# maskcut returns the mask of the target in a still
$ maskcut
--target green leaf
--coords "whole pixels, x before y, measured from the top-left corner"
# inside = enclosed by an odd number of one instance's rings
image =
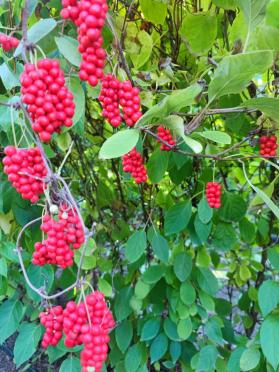
[[[237,241],[236,233],[235,230],[231,224],[227,223],[219,223],[213,235],[212,240],[212,245],[216,248],[222,251],[228,251],[233,248]]]
[[[62,36],[60,37],[55,37],[55,41],[58,48],[61,54],[73,65],[77,67],[79,67],[79,66],[81,62],[81,56],[78,50],[78,42],[76,39],[66,36]]]
[[[201,372],[214,370],[215,368],[215,364],[217,359],[218,353],[218,351],[215,346],[211,345],[208,345],[203,347],[200,351],[198,361],[197,372]]]
[[[260,351],[254,348],[250,348],[250,349],[245,350],[241,356],[240,361],[240,367],[242,371],[250,371],[257,367],[260,361],[261,356]]]
[[[99,278],[98,281],[98,285],[99,289],[106,297],[110,297],[112,294],[112,287],[105,279],[101,278]]]
[[[1,344],[18,329],[21,320],[22,320],[24,313],[24,308],[21,302],[17,300],[8,300],[4,302],[3,302],[1,306],[0,307],[0,344]]]
[[[237,0],[237,3],[241,10],[243,11],[247,27],[247,33],[245,43],[243,48],[245,52],[249,44],[250,38],[250,37],[256,26],[260,24],[260,23],[263,19],[265,14],[265,9],[266,5],[269,0]]]
[[[151,243],[154,253],[162,262],[167,263],[169,258],[169,246],[167,241],[164,237],[157,233],[155,233],[152,239]]]
[[[265,203],[278,219],[279,219],[279,209],[273,201],[261,190],[257,187],[252,184],[247,175],[244,163],[243,164],[243,172],[246,179],[248,183]]]
[[[135,295],[140,299],[144,299],[148,294],[151,288],[151,286],[147,284],[140,280],[139,280],[136,285],[135,288]]]
[[[42,333],[42,328],[40,324],[33,323],[29,324],[27,323],[23,323],[19,330],[19,333],[16,339],[14,350],[14,358],[17,368],[30,359],[32,355],[36,352],[37,346],[41,337]]]
[[[262,350],[267,360],[272,366],[276,371],[279,364],[279,314],[272,314],[267,317],[264,321],[261,326],[260,333],[260,341]]]
[[[130,263],[136,262],[143,254],[146,248],[147,244],[146,237],[146,233],[143,231],[136,231],[128,240],[126,246],[125,254],[127,259]]]
[[[259,110],[267,116],[275,120],[279,121],[279,99],[275,98],[261,97],[257,98],[256,98],[248,100],[244,102],[243,102],[241,106],[248,108],[257,109]]]
[[[141,341],[147,341],[151,340],[156,337],[159,331],[160,327],[160,320],[158,319],[149,319],[144,325],[141,332]]]
[[[219,287],[218,282],[216,278],[212,272],[209,269],[205,268],[198,268],[197,271],[197,280],[200,287],[203,291],[212,296],[214,296],[218,290]]]
[[[184,201],[179,203],[178,203],[170,208],[171,209],[168,209],[165,215],[165,223],[164,230],[165,228],[165,233],[167,236],[173,234],[175,234],[183,230],[188,224],[189,223],[192,212],[192,206],[191,201]]]
[[[180,338],[177,332],[177,328],[176,324],[171,320],[172,319],[166,318],[163,325],[164,329],[165,332],[169,339],[173,340],[174,341],[179,341],[180,339]]]
[[[230,356],[227,367],[228,371],[226,372],[240,372],[240,360],[241,356],[245,349],[243,348],[245,347],[237,347],[232,353]]]
[[[81,370],[80,361],[78,358],[71,355],[66,359],[63,362],[60,367],[59,372],[80,372]]]
[[[82,120],[83,120],[85,113],[85,94],[81,84],[80,79],[79,79],[75,77],[71,77],[69,81],[69,88],[73,94],[74,96],[75,109],[75,113],[73,119],[73,124],[76,125]]]
[[[202,132],[196,132],[196,134],[201,136],[205,138],[220,144],[231,144],[231,137],[227,133],[219,131],[206,131]]]
[[[224,95],[239,93],[246,88],[255,74],[264,72],[269,68],[272,63],[273,55],[272,51],[254,51],[251,52],[228,56],[222,60],[215,71],[213,78],[209,85],[208,92],[210,102],[214,101],[215,99]]]
[[[279,246],[275,247],[273,247],[268,249],[268,258],[272,266],[277,270],[279,270]]]
[[[117,158],[122,156],[126,154],[133,149],[136,145],[138,141],[139,137],[139,131],[135,129],[128,129],[117,132],[113,135],[104,142],[100,150],[99,155],[99,159],[108,159]]]
[[[27,37],[28,41],[33,43],[35,44],[49,34],[53,30],[54,30],[57,24],[57,22],[52,18],[49,18],[45,19],[41,19],[30,28],[27,33]],[[22,52],[23,46],[23,42],[21,42],[16,49],[14,53],[14,57],[15,57],[19,56]]]
[[[278,306],[279,302],[279,283],[275,281],[269,280],[267,281],[266,281],[260,286],[258,294],[258,299],[260,308],[262,313],[264,317],[267,315],[274,309]]]
[[[192,267],[192,258],[189,254],[185,252],[181,252],[176,255],[174,259],[173,269],[175,274],[180,281],[183,282],[188,278],[191,273]]]
[[[209,207],[208,203],[205,197],[203,197],[200,201],[198,205],[198,215],[200,220],[205,224],[206,224],[211,221],[213,214],[213,209]]]
[[[173,112],[179,112],[182,108],[193,105],[195,102],[195,98],[200,94],[202,90],[202,86],[198,84],[195,84],[187,88],[180,90],[176,90],[166,97],[161,101],[146,112],[139,120],[136,125],[136,127],[141,127],[147,124],[154,123],[158,119],[164,118]]]
[[[217,18],[215,14],[207,12],[208,13],[188,14],[184,18],[180,32],[182,39],[184,39],[191,52],[199,55],[205,53],[212,47],[217,35]]]
[[[0,275],[6,277],[7,279],[7,273],[8,271],[7,266],[7,262],[5,258],[4,257],[0,259]]]
[[[247,204],[243,199],[241,196],[235,194],[229,193],[225,193],[222,199],[222,205],[219,211],[219,214],[222,219],[227,222],[237,222],[241,220],[245,215],[247,211]]]
[[[248,244],[253,242],[255,235],[255,228],[254,224],[250,222],[247,218],[244,218],[239,221],[239,227],[241,238],[245,243],[249,243]]]
[[[136,344],[131,347],[128,350],[125,357],[125,362],[124,360],[126,371],[136,371],[137,369],[140,365],[142,357],[141,352],[140,344]]]
[[[232,9],[232,10],[236,8],[237,6],[237,0],[212,0],[213,4],[214,4],[219,7],[228,10]]]
[[[195,301],[196,297],[196,293],[194,288],[189,282],[185,282],[181,284],[180,289],[180,297],[183,303],[189,306],[193,304]]]
[[[279,16],[278,12],[279,6],[279,0],[271,0],[266,9],[266,22],[267,24],[277,28],[279,28]]]
[[[205,335],[212,341],[220,345],[222,345],[224,342],[221,329],[220,319],[217,317],[211,317],[207,322],[204,329]]]
[[[149,61],[152,52],[153,46],[153,40],[151,36],[146,31],[142,30],[137,33],[136,38],[136,42],[139,47],[140,45],[140,49],[136,54],[132,54],[130,51],[130,56],[135,68],[138,69],[144,65],[145,63]]]
[[[150,349],[150,353],[151,363],[153,363],[162,358],[165,354],[168,348],[168,340],[165,334],[164,333],[160,333],[154,340],[151,345]]]
[[[169,153],[164,151],[162,151],[158,149],[154,152],[153,152],[148,161],[147,166],[148,176],[151,182],[154,183],[159,183],[162,179],[167,171],[169,158]]]
[[[165,272],[165,267],[160,265],[152,265],[145,271],[142,277],[143,281],[148,284],[153,284],[158,282],[164,274]]]
[[[139,2],[145,19],[155,24],[163,24],[165,20],[167,13],[167,4],[160,0],[140,0]]]
[[[194,225],[196,233],[200,241],[200,244],[202,244],[206,242],[210,234],[212,227],[212,223],[206,224],[202,223],[202,221],[200,220],[198,215],[197,214],[194,221]]]
[[[124,354],[131,342],[133,335],[133,327],[131,322],[127,320],[125,321],[124,321],[118,326],[117,327],[115,331],[115,337],[117,345],[121,352]]]
[[[178,322],[177,329],[178,336],[179,336],[181,340],[187,340],[190,336],[192,332],[192,323],[190,318],[185,318],[187,319],[183,319]]]
[[[132,310],[129,305],[130,300],[133,294],[132,288],[130,287],[125,287],[120,290],[117,297],[116,298],[114,309],[115,314],[116,318],[119,322],[125,319],[129,316],[132,311]]]
[[[20,83],[18,79],[14,73],[6,63],[5,62],[0,65],[0,76],[4,86],[6,90],[10,90],[15,87],[20,86]],[[6,110],[9,110],[7,107]]]
[[[173,363],[177,363],[176,362],[179,358],[181,355],[182,350],[181,343],[179,343],[181,342],[171,341],[169,350]]]
[[[67,132],[63,133],[61,133],[56,139],[58,146],[63,152],[67,151],[70,147],[72,140],[70,134]]]
[[[54,274],[53,267],[49,265],[41,266],[37,266],[32,264],[27,268],[27,273],[31,282],[35,287],[40,288],[45,286],[45,288],[47,293],[49,292],[53,284],[54,280]],[[30,298],[37,302],[41,300],[40,296],[36,293],[26,284],[27,293]]]

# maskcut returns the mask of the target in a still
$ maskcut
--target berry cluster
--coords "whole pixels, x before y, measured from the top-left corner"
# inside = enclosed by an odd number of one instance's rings
[[[221,207],[221,196],[222,192],[221,188],[221,184],[220,184],[216,182],[208,182],[206,186],[206,196],[208,203],[211,208],[217,208],[217,209]]]
[[[174,146],[175,146],[176,143],[172,136],[172,135],[169,129],[164,128],[163,126],[159,126],[157,129],[158,138],[168,143],[169,145]],[[161,150],[164,151],[170,151],[171,149],[172,148],[166,145],[167,144],[162,143],[161,146]],[[159,139],[158,141],[160,143],[161,143]]]
[[[142,115],[141,110],[139,91],[139,89],[132,86],[131,82],[130,81],[126,81],[120,84],[119,95],[119,101],[120,105],[122,108],[124,116],[124,120],[125,120],[127,126],[134,126],[137,121],[139,120]]]
[[[62,4],[63,8],[61,12],[62,19],[71,19],[78,27],[79,52],[81,53],[82,59],[79,75],[80,79],[88,82],[92,86],[96,86],[98,82],[103,76],[103,68],[105,63],[106,53],[102,47],[103,43],[102,32],[108,8],[106,0],[82,0],[78,2],[75,0],[62,0]]]
[[[260,154],[265,157],[271,157],[276,156],[276,151],[278,147],[277,142],[277,137],[274,135],[270,135],[272,136],[262,136],[259,141],[260,143]]]
[[[42,347],[46,349],[49,345],[56,346],[62,337],[63,325],[63,309],[60,305],[55,307],[51,307],[46,310],[46,312],[41,312],[39,316],[41,324],[46,328],[42,341]]]
[[[119,107],[119,88],[121,83],[112,75],[106,75],[102,80],[102,88],[99,97],[99,101],[101,102],[103,109],[102,113],[103,117],[107,118],[108,122],[114,127],[118,127],[121,123],[122,119]]]
[[[11,36],[9,36],[5,34],[0,34],[0,44],[5,52],[9,52],[11,50],[17,47],[18,46],[20,41],[16,38]]]
[[[40,195],[44,193],[44,184],[43,180],[47,174],[47,170],[43,161],[41,153],[39,148],[19,149],[13,146],[8,146],[3,150],[6,156],[3,160],[4,168],[4,172],[8,175],[8,179],[16,190],[22,195],[23,199],[30,200],[33,204],[39,200]]]
[[[58,61],[49,59],[43,59],[38,62],[36,66],[30,63],[25,64],[24,71],[21,76],[20,80],[22,85],[21,90],[23,102],[28,105],[28,110],[33,122],[32,127],[35,132],[39,134],[40,138],[43,142],[47,142],[51,140],[51,136],[54,132],[61,133],[61,126],[71,127],[73,123],[72,119],[75,111],[75,105],[73,99],[73,94],[70,92],[65,84],[64,72],[60,69],[60,65]]]
[[[84,348],[81,353],[81,364],[83,367],[82,371],[87,372],[87,367],[94,367],[96,372],[100,372],[103,364],[107,357],[109,337],[108,333],[115,325],[115,324],[112,314],[108,308],[104,299],[104,295],[100,292],[93,292],[85,298],[86,303],[82,302],[78,304],[72,301],[67,304],[64,313],[63,329],[66,336],[65,341],[65,345],[68,347],[84,344]]]
[[[122,160],[123,164],[123,170],[126,172],[130,173],[138,184],[142,183],[147,181],[147,172],[145,167],[143,163],[143,159],[141,155],[141,154],[136,151],[136,148],[130,151],[130,152],[123,156]]]
[[[112,75],[108,75],[103,78],[102,83],[102,87],[101,92],[98,100],[102,103],[103,109],[102,115],[104,116],[113,127],[117,127],[120,125],[122,120],[120,108],[121,106],[123,113],[123,118],[128,126],[134,126],[139,119],[142,115],[141,111],[140,102],[139,89],[133,87],[130,81],[126,81],[122,83],[116,78]]]
[[[41,242],[35,243],[35,251],[33,254],[33,264],[41,266],[48,264],[52,264],[57,265],[62,268],[65,268],[73,265],[73,259],[74,253],[72,249],[79,249],[85,240],[83,228],[77,213],[70,209],[66,211],[64,204],[60,208],[57,220],[53,218],[47,213],[43,218],[43,222],[41,226],[42,231],[47,234],[47,238]]]

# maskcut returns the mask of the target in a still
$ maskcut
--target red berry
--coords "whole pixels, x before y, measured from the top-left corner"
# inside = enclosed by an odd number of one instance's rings
[[[260,154],[264,157],[272,157],[276,156],[276,151],[278,147],[277,142],[277,137],[274,135],[270,135],[272,136],[264,136],[260,137],[259,141],[260,145]]]
[[[60,65],[58,61],[45,58],[37,62],[37,70],[33,64],[26,64],[20,79],[22,86],[21,88],[22,100],[28,107],[28,111],[33,121],[32,127],[35,132],[39,134],[40,139],[44,142],[50,141],[53,132],[59,133],[63,125],[68,127],[72,125],[72,119],[74,115],[75,106],[72,93],[70,92],[65,84],[64,72],[60,69]]]
[[[206,195],[207,201],[210,207],[213,208],[217,208],[217,209],[221,207],[221,195],[222,193],[220,184],[216,182],[208,182],[206,186]]]
[[[132,176],[138,184],[143,183],[147,181],[147,172],[145,167],[143,163],[143,159],[140,153],[137,152],[135,148],[132,150],[122,158],[123,168],[124,172],[132,173],[131,174]]]
[[[158,142],[161,143],[161,150],[164,151],[171,151],[173,145],[174,147],[176,143],[171,134],[170,130],[163,127],[164,126],[159,126],[157,129],[157,133],[159,138],[167,143],[172,146],[168,146],[160,141],[159,139]]]

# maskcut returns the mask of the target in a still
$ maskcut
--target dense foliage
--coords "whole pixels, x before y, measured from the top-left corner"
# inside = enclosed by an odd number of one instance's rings
[[[0,153],[3,160],[5,146],[19,144],[21,148],[29,147],[31,129],[27,111],[19,100],[23,84],[20,78],[26,61],[35,63],[45,56],[58,60],[64,72],[67,89],[74,94],[75,110],[72,128],[63,121],[47,135],[40,136],[43,141],[52,138],[43,148],[55,172],[61,175],[60,186],[70,188],[89,231],[82,268],[82,291],[79,284],[50,303],[59,309],[71,300],[77,301],[93,287],[104,293],[117,324],[110,334],[110,351],[103,371],[128,372],[163,371],[204,372],[277,371],[279,364],[279,289],[276,275],[279,269],[278,222],[278,168],[276,138],[279,118],[278,90],[279,86],[279,0],[108,0],[109,10],[102,32],[107,55],[104,73],[118,79],[114,86],[134,97],[140,96],[140,103],[134,107],[137,117],[125,107],[125,125],[117,109],[112,117],[103,114],[106,91],[100,100],[101,85],[89,74],[88,65],[83,66],[79,75],[81,56],[78,50],[78,40],[84,35],[74,22],[61,18],[61,0],[1,0],[0,5],[1,32],[24,41],[11,43],[2,37],[0,76]],[[39,313],[49,306],[25,281],[15,247],[23,226],[44,214],[44,201],[33,204],[23,198],[10,184],[2,166],[0,179],[0,345],[17,331],[13,357],[17,368],[26,368],[41,359],[44,365],[40,370],[80,371],[80,345],[69,350],[62,341],[43,350],[40,345],[44,330],[39,321]],[[38,223],[27,227],[22,236],[23,259],[30,282],[50,295],[61,291],[76,282],[82,249],[75,250],[73,266],[64,269],[51,265],[38,266],[31,263],[35,244],[43,238]],[[124,107],[128,99],[123,92],[113,99]],[[131,149],[136,162],[136,171],[131,168]],[[89,56],[80,50],[84,62]],[[53,195],[46,193],[47,203]],[[28,14],[28,25],[23,21]]]

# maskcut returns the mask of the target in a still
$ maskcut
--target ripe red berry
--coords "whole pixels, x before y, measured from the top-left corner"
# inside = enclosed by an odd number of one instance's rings
[[[0,34],[0,44],[5,52],[8,52],[13,49],[17,47],[20,41],[17,38],[3,34]]]
[[[147,181],[147,172],[145,167],[143,163],[143,159],[141,155],[141,154],[136,151],[136,147],[132,150],[122,158],[123,168],[124,172],[129,172],[138,184],[143,183]]]
[[[102,83],[102,88],[100,93],[99,100],[101,102],[103,109],[102,114],[108,121],[113,127],[118,127],[121,123],[122,119],[119,107],[119,91],[120,83],[113,75],[108,75],[103,78]]]
[[[172,146],[175,146],[176,143],[171,134],[170,130],[163,127],[164,126],[159,126],[157,129],[157,133],[159,138],[167,143]],[[160,140],[157,141],[160,143],[161,143],[161,150],[164,151],[171,151],[172,147],[170,147],[165,144],[160,142]]]
[[[13,146],[8,146],[3,150],[6,156],[3,160],[4,168],[4,172],[8,175],[8,179],[16,190],[22,195],[23,199],[29,200],[33,203],[36,203],[39,199],[40,195],[44,193],[44,179],[47,175],[47,171],[39,148],[19,149]]]
[[[260,142],[260,154],[264,157],[272,157],[276,156],[278,146],[277,141],[277,137],[274,135],[270,135],[272,136],[264,136],[260,137],[259,144]]]
[[[127,126],[134,126],[135,124],[140,118],[142,116],[140,102],[139,89],[132,86],[131,82],[130,81],[126,81],[120,84],[119,95],[119,102],[121,107],[122,107],[124,119],[126,123]]]
[[[111,75],[106,75],[102,80],[102,89],[99,98],[103,108],[102,114],[108,121],[112,126],[117,127],[120,125],[122,120],[129,126],[134,126],[141,116],[142,116],[140,104],[139,90],[133,87],[130,81],[126,81],[122,83],[116,78]]]
[[[56,346],[62,337],[63,323],[63,308],[60,306],[55,306],[57,307],[52,307],[48,308],[45,312],[41,312],[39,316],[41,324],[46,328],[42,341],[42,347],[46,349],[49,345]]]
[[[79,2],[76,0],[63,0],[62,3],[63,8],[61,12],[62,18],[72,20],[78,28],[78,32],[79,52],[81,53],[82,59],[79,76],[81,80],[85,80],[92,86],[96,86],[103,77],[103,68],[105,64],[106,54],[105,50],[102,47],[103,43],[102,32],[108,8],[106,0],[80,0]]]
[[[48,237],[41,242],[35,243],[35,251],[33,254],[32,264],[42,266],[46,264],[50,264],[57,265],[62,268],[65,268],[73,265],[73,258],[74,254],[73,249],[79,249],[85,240],[83,228],[76,212],[69,206],[61,205],[56,219],[51,216],[52,215],[46,214],[43,218],[43,222],[41,226],[41,229]]]
[[[32,64],[26,64],[20,79],[22,86],[21,88],[22,100],[27,105],[28,111],[33,121],[32,127],[35,132],[39,134],[40,138],[43,142],[51,141],[51,137],[54,132],[60,133],[62,126],[70,127],[73,123],[72,121],[75,110],[75,105],[73,99],[73,95],[68,89],[65,83],[64,72],[60,69],[60,65],[58,61],[49,59],[43,59],[38,62],[36,66]]]
[[[206,196],[208,203],[211,208],[217,208],[217,209],[221,207],[221,196],[222,192],[221,188],[221,184],[220,184],[216,182],[208,182],[206,186]]]

